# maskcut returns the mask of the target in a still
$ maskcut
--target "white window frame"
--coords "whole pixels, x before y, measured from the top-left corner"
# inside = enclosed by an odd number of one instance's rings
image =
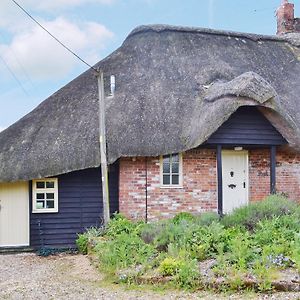
[[[32,213],[57,213],[58,211],[58,178],[44,178],[42,179],[37,179],[32,181]],[[37,208],[37,193],[54,193],[54,208],[40,208],[42,209]],[[54,188],[46,188],[46,182],[54,182]],[[36,182],[43,182],[45,183],[44,188],[37,188]]]
[[[164,184],[163,181],[163,155],[160,156],[160,187],[163,188],[182,188],[183,186],[183,157],[182,153],[179,153],[178,152],[179,158],[179,183],[177,184]],[[174,153],[173,154],[173,155],[176,154],[178,153]],[[172,176],[172,174],[169,175]]]

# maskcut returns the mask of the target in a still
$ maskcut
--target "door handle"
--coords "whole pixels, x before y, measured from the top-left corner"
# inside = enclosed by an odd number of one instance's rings
[[[229,184],[228,187],[232,189],[233,189],[237,186],[234,184]]]
[[[246,188],[246,184],[247,183],[243,182],[243,187]]]

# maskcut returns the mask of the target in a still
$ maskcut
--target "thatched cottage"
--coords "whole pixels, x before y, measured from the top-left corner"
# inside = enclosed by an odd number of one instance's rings
[[[138,27],[127,37],[122,46],[95,66],[102,69],[105,75],[107,156],[109,164],[109,180],[111,212],[119,211],[131,218],[154,220],[163,217],[169,217],[181,211],[196,213],[207,211],[230,212],[233,208],[258,200],[275,191],[287,194],[291,199],[300,200],[300,36],[299,19],[294,19],[293,4],[284,1],[277,12],[278,20],[278,36],[268,36],[203,29],[156,25]],[[73,247],[76,234],[86,228],[100,223],[102,212],[97,82],[93,70],[88,70],[47,99],[31,112],[0,134],[0,247],[27,246],[34,247]],[[114,77],[115,91],[111,96],[110,81]]]

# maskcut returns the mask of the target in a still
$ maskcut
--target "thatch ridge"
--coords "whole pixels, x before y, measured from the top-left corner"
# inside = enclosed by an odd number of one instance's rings
[[[213,35],[230,37],[239,38],[243,38],[258,42],[259,41],[270,41],[287,42],[295,46],[300,46],[299,42],[300,42],[300,33],[288,33],[281,35],[267,35],[251,33],[233,31],[225,30],[219,30],[207,28],[178,26],[163,24],[156,24],[154,25],[143,25],[139,26],[132,30],[128,36],[125,41],[129,38],[133,36],[138,34],[142,34],[148,32],[157,32],[157,33],[170,31],[168,32],[198,33],[203,33],[209,35]]]
[[[109,75],[116,75],[116,91],[114,97],[106,97],[108,159],[111,164],[120,157],[129,156],[154,156],[168,153],[185,151],[200,145],[239,107],[245,105],[254,105],[266,108],[261,110],[288,141],[291,149],[300,152],[300,49],[295,45],[299,35],[273,37],[200,29],[157,25],[139,27],[128,36],[121,47],[95,66],[102,69],[105,75],[105,91],[109,95]],[[98,104],[97,83],[94,72],[89,69],[44,101],[34,110],[0,134],[0,181],[16,181],[56,175],[100,165],[98,118]]]

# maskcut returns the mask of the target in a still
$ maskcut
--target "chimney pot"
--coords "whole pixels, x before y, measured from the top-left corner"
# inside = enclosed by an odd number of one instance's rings
[[[277,34],[280,35],[293,32],[300,32],[298,24],[299,24],[299,19],[295,19],[294,12],[294,4],[289,2],[288,0],[282,0],[280,7],[278,8],[276,12],[277,20]]]

